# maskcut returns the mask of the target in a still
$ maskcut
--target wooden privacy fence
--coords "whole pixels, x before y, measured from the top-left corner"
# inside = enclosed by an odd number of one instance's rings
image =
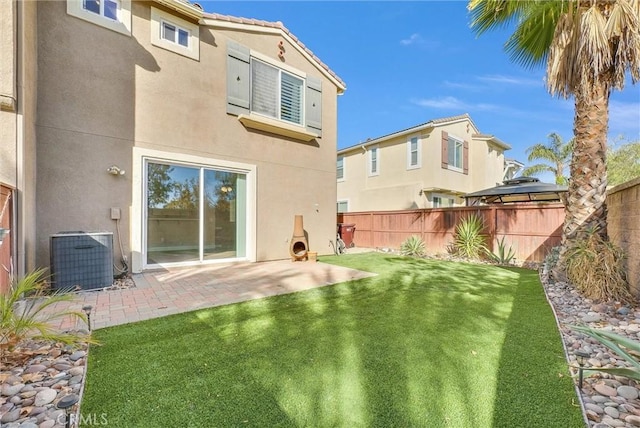
[[[517,259],[521,261],[542,261],[551,248],[560,244],[564,212],[563,204],[516,204],[512,205],[411,210],[407,211],[383,211],[342,213],[338,214],[338,223],[355,224],[354,242],[356,246],[370,248],[399,248],[403,241],[414,234],[423,239],[428,253],[432,254],[446,252],[453,241],[456,226],[462,218],[475,213],[482,217],[485,227],[483,232],[486,236],[489,248],[497,251],[497,242],[503,238],[506,246],[514,249]]]

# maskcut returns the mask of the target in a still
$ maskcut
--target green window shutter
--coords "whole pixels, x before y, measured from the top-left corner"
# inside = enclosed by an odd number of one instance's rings
[[[441,144],[441,167],[445,169],[449,168],[448,167],[448,134],[446,131],[442,131]]]
[[[250,50],[244,46],[232,41],[227,41],[227,113],[237,115],[250,113]]]
[[[305,124],[308,131],[315,133],[320,136],[322,136],[322,81],[311,76],[307,76],[306,80],[305,103],[306,107],[305,112]]]
[[[463,146],[463,173],[468,175],[469,165],[469,143],[468,141],[464,141]]]

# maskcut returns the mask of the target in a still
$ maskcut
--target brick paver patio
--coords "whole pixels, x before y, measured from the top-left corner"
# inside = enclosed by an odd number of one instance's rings
[[[73,303],[59,303],[79,311],[86,305],[92,305],[91,320],[92,328],[96,329],[200,309],[270,296],[284,294],[366,277],[374,275],[370,273],[318,262],[292,262],[287,260],[269,262],[251,263],[246,262],[152,271],[134,275],[135,287],[113,290],[84,291],[77,293]],[[69,318],[61,321],[59,326],[62,330],[85,328]]]

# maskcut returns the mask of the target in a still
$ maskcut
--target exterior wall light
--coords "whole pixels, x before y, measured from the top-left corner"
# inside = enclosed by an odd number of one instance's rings
[[[123,176],[125,173],[125,171],[121,169],[118,166],[114,165],[113,165],[108,168],[107,167],[107,172],[112,175],[117,176]]]

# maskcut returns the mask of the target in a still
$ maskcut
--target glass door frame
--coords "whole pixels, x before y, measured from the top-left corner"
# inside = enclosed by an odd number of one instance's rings
[[[190,155],[164,152],[151,149],[134,148],[134,166],[132,175],[134,189],[132,201],[132,221],[131,228],[132,272],[140,272],[146,269],[155,269],[164,267],[183,266],[191,266],[239,261],[256,261],[256,181],[257,169],[255,165],[213,159]],[[245,256],[220,259],[204,259],[203,231],[202,227],[204,204],[200,203],[199,234],[199,261],[147,264],[147,185],[147,167],[148,163],[156,163],[199,168],[201,177],[206,169],[215,170],[241,174],[245,176],[246,184],[246,201],[245,224],[243,233]],[[203,185],[201,186],[200,195],[202,200]]]

